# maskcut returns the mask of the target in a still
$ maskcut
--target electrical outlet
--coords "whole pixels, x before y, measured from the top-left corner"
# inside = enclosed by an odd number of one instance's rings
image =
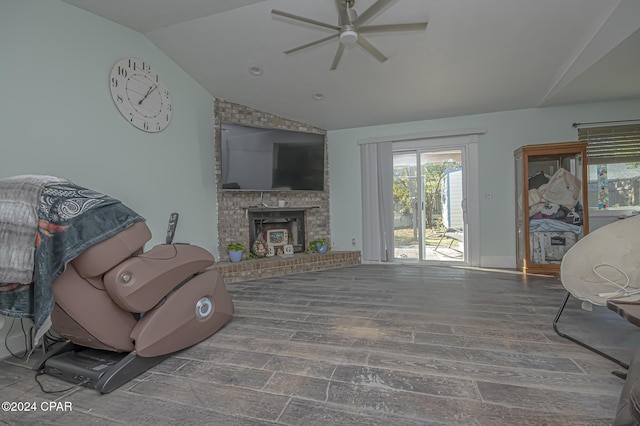
[[[351,242],[353,247],[354,246],[355,248],[356,244],[356,239],[354,238],[353,237]]]

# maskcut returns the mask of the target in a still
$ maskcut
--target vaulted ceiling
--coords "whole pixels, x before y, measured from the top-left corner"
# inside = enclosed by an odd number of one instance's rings
[[[347,47],[336,69],[330,70],[339,42],[336,38],[287,55],[284,51],[331,36],[335,30],[270,13],[275,9],[338,27],[339,14],[336,0],[62,0],[142,33],[214,96],[330,130],[564,104],[634,98],[640,97],[640,0],[355,0],[354,8],[360,16],[372,6],[385,5],[367,21],[367,26],[428,21],[426,30],[366,34],[366,39],[389,59],[381,62],[359,45]],[[251,74],[258,69],[262,75]]]

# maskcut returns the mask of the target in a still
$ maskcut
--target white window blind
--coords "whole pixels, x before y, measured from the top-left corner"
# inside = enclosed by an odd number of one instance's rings
[[[588,164],[609,163],[623,163],[640,162],[640,124],[633,124],[629,125],[624,125],[578,128],[579,140],[588,142],[587,150]]]
[[[640,205],[640,124],[615,125],[596,127],[584,127],[578,129],[580,139],[587,142],[588,183],[588,206],[593,209],[604,210],[614,209],[623,210],[637,209]]]

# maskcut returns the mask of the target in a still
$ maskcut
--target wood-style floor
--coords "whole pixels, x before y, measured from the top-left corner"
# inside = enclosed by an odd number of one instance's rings
[[[106,396],[84,387],[56,395],[42,393],[32,373],[18,359],[0,362],[0,401],[58,401],[71,404],[72,412],[0,412],[0,424],[201,425],[488,425],[611,425],[623,381],[610,373],[619,366],[553,333],[552,322],[565,292],[557,278],[521,275],[512,271],[496,271],[412,265],[361,265],[353,267],[228,284],[237,312],[226,327],[206,341],[174,356]],[[592,312],[581,311],[579,303],[572,299],[560,321],[561,328],[627,361],[640,343],[640,330],[607,309],[598,307]],[[47,375],[40,378],[46,390],[62,389],[70,385]]]

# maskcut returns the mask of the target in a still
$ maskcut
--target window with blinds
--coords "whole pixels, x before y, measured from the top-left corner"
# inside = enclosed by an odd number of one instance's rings
[[[579,139],[588,143],[587,150],[587,159],[589,175],[588,183],[589,187],[588,207],[603,210],[637,210],[640,206],[640,124],[578,128]]]

